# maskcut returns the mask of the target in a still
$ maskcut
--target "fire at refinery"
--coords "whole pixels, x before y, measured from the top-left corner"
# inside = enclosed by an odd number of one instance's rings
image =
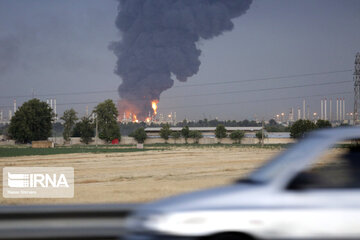
[[[159,100],[155,99],[147,104],[151,105],[152,112],[149,111],[148,115],[147,116],[138,109],[135,104],[133,104],[130,102],[126,100],[120,100],[118,103],[118,110],[119,114],[118,119],[121,122],[139,122],[143,121],[147,123],[153,122],[154,121],[157,114],[157,112]]]
[[[157,100],[153,100],[152,103],[152,108],[155,116],[157,113],[157,107],[158,109],[157,105],[159,101]]]
[[[171,112],[167,114],[159,113],[158,108],[159,99],[155,99],[147,102],[149,109],[148,114],[145,115],[144,112],[139,111],[135,104],[131,104],[128,100],[120,100],[118,103],[118,113],[119,111],[118,121],[124,123],[128,123],[132,122],[135,123],[144,122],[149,125],[153,123],[159,124],[164,123],[176,124],[176,112]]]

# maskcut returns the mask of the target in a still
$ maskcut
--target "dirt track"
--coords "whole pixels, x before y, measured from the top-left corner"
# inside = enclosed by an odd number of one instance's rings
[[[75,197],[71,199],[5,199],[1,196],[0,203],[5,204],[57,203],[91,203],[114,202],[144,202],[184,192],[226,184],[244,176],[270,158],[281,151],[277,149],[272,149],[224,147],[217,147],[213,148],[175,148],[170,150],[128,153],[94,154],[72,154],[41,156],[33,156],[6,158],[0,159],[0,167],[10,166],[55,167],[75,167]]]

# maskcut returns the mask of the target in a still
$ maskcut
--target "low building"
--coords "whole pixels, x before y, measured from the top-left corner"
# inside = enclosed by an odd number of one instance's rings
[[[204,138],[215,138],[215,131],[216,127],[189,127],[190,132],[191,131],[200,131],[202,134]],[[234,131],[241,130],[239,131],[244,131],[246,135],[246,133],[254,133],[254,132],[262,130],[262,129],[261,125],[260,127],[225,127],[227,131],[228,135],[229,134]],[[149,128],[145,128],[145,132],[147,133],[148,137],[159,137],[159,135],[161,128],[159,127],[147,127]],[[182,128],[183,127],[170,127],[171,131],[176,132],[180,132]]]

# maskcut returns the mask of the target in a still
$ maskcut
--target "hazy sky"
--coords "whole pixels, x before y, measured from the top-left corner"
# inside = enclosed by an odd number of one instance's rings
[[[254,0],[248,12],[241,17],[234,20],[235,26],[234,30],[216,38],[200,42],[199,47],[202,51],[200,71],[185,83],[176,82],[173,88],[168,90],[161,95],[159,112],[166,113],[176,111],[179,120],[185,117],[192,119],[208,118],[233,119],[253,119],[255,116],[269,118],[279,112],[289,112],[291,106],[295,109],[301,106],[302,96],[313,96],[305,98],[312,112],[320,110],[320,95],[330,98],[346,97],[346,111],[352,111],[353,103],[353,87],[352,78],[352,71],[331,74],[293,78],[271,79],[264,81],[210,85],[205,84],[284,76],[290,75],[354,69],[354,56],[360,49],[360,0],[271,0]],[[66,109],[73,107],[83,116],[87,104],[90,110],[99,102],[109,98],[118,99],[117,89],[122,80],[113,73],[116,61],[114,54],[108,48],[109,43],[121,38],[114,24],[117,13],[117,2],[112,0],[63,0],[59,1],[39,0],[0,0],[0,109],[7,113],[15,95],[19,105],[31,97],[33,89],[37,97],[44,100],[51,97],[57,99],[59,113]],[[261,89],[304,85],[319,84],[315,86],[281,89],[269,91],[253,91]],[[56,95],[60,93],[87,92],[108,91],[104,93],[65,95]],[[333,83],[328,85],[319,85],[323,83]]]

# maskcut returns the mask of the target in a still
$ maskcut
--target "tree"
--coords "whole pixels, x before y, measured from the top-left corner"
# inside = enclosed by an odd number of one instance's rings
[[[71,108],[70,110],[66,110],[61,118],[64,122],[64,126],[63,137],[65,141],[69,141],[73,129],[78,119],[77,114],[75,110]]]
[[[52,122],[54,117],[52,110],[46,102],[42,102],[38,99],[33,99],[26,102],[16,111],[14,116],[11,120],[9,128],[9,133],[10,137],[18,142],[25,143],[29,143],[33,141],[42,140],[47,140],[51,135],[52,126]]]
[[[133,137],[134,137],[134,138],[139,144],[141,143],[145,143],[143,142],[147,139],[147,135],[143,127],[137,129],[136,130],[128,136]]]
[[[114,139],[121,139],[120,131],[120,127],[117,123],[118,112],[115,105],[112,100],[109,99],[97,105],[94,112],[95,112],[97,116],[99,133],[99,138],[104,140],[108,142],[112,141]]]
[[[234,131],[229,135],[231,139],[235,141],[236,143],[240,144],[242,139],[245,135],[244,131],[239,130],[235,130],[237,131]]]
[[[74,126],[74,127],[71,133],[71,137],[81,137],[81,133],[80,129],[81,125],[81,122],[77,122]]]
[[[79,127],[81,142],[88,144],[91,142],[92,142],[92,138],[95,136],[94,131],[94,126],[90,119],[83,117],[79,125]]]
[[[220,124],[218,125],[217,126],[215,130],[215,135],[217,139],[218,137],[219,141],[218,143],[220,143],[222,138],[226,138],[227,136],[226,129],[224,125]]]
[[[181,135],[184,137],[186,145],[188,143],[187,140],[190,136],[190,131],[188,126],[184,126],[181,130]]]
[[[200,140],[203,136],[201,132],[196,130],[194,131],[190,131],[189,136],[191,138],[193,138],[195,143],[198,144],[199,142],[199,138]]]
[[[175,131],[171,133],[171,137],[174,138],[175,144],[177,140],[181,137],[181,133],[177,131]]]
[[[81,141],[82,142],[86,144],[88,144],[92,141],[92,137],[94,137],[94,125],[90,119],[86,117],[83,117],[79,123],[79,129],[80,133]]]
[[[306,133],[315,129],[316,129],[316,126],[312,121],[308,120],[304,120],[300,119],[295,122],[294,123],[290,128],[290,136],[297,139],[299,138],[303,138],[305,134]]]
[[[165,124],[165,126],[164,124],[160,130],[160,137],[164,139],[165,141],[166,144],[168,139],[169,139],[169,135],[170,136],[172,131],[170,130],[170,126],[169,124]]]
[[[257,131],[255,135],[258,140],[258,143],[261,144],[266,137],[267,139],[268,135],[266,133],[261,130],[259,131]]]
[[[321,120],[321,119],[316,122],[316,127],[319,128],[331,128],[332,126],[330,122],[326,120]]]
[[[278,125],[276,121],[274,119],[270,119],[269,122],[270,127],[271,126],[275,126]]]

